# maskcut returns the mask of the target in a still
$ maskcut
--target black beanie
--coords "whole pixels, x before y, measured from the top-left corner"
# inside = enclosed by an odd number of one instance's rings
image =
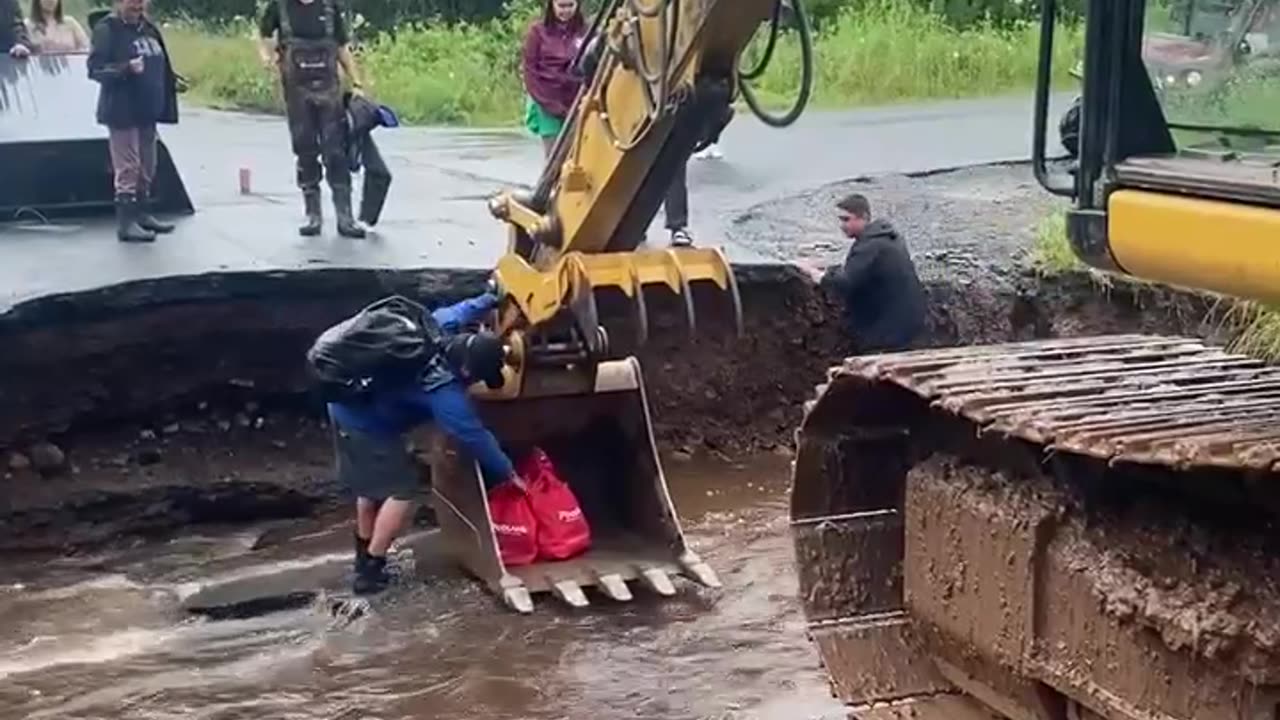
[[[491,389],[499,389],[504,386],[505,345],[500,337],[491,333],[481,332],[479,333],[467,333],[456,336],[449,342],[447,354],[454,365],[465,369],[472,379],[482,381]]]

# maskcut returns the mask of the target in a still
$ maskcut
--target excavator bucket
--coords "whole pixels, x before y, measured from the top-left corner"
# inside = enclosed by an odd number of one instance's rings
[[[649,342],[653,319],[676,318],[690,340],[697,338],[701,329],[730,330],[741,336],[744,330],[741,298],[732,267],[720,248],[668,248],[602,254],[566,253],[550,270],[539,271],[517,254],[509,254],[498,260],[496,277],[518,303],[528,325],[537,326],[550,322],[563,312],[573,316],[575,323],[592,342],[590,349],[594,357],[627,357]]]
[[[513,399],[479,400],[478,405],[486,424],[506,448],[542,447],[577,497],[592,529],[592,548],[576,558],[509,567],[500,558],[481,476],[477,464],[467,452],[438,430],[425,429],[413,439],[420,449],[428,449],[434,506],[449,553],[512,609],[522,613],[533,612],[533,595],[551,593],[573,608],[589,605],[587,589],[594,588],[599,595],[621,603],[633,599],[633,584],[665,597],[676,594],[675,577],[682,576],[708,587],[720,587],[716,574],[687,544],[668,489],[652,435],[649,408],[638,360],[630,359],[600,363],[595,369],[594,390],[586,393],[547,393]]]
[[[0,185],[0,220],[41,220],[53,217],[80,217],[112,213],[114,208],[113,178],[106,129],[96,123],[97,84],[87,77],[86,54],[49,54],[20,59],[0,55],[0,152],[7,181]],[[193,212],[192,202],[163,140],[157,143],[157,162],[153,196],[156,211],[167,214],[188,214]]]

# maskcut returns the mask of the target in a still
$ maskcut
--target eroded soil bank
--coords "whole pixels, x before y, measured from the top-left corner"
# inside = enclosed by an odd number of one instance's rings
[[[266,276],[189,278],[111,289],[24,306],[0,319],[6,351],[0,363],[0,448],[5,459],[5,491],[0,498],[0,549],[49,550],[88,545],[133,534],[158,537],[188,524],[223,524],[311,515],[338,501],[331,477],[331,450],[319,407],[305,396],[301,359],[316,333],[366,303],[391,292],[411,294],[433,304],[457,300],[481,289],[484,276],[472,272],[374,273],[325,271]],[[712,334],[688,345],[679,327],[656,322],[651,345],[641,353],[660,445],[678,458],[701,453],[732,457],[749,450],[787,453],[805,399],[846,351],[837,305],[787,265],[739,267],[747,334],[739,340]],[[930,280],[930,327],[923,345],[963,344],[1072,334],[1126,331],[1209,334],[1215,330],[1207,300],[1144,286],[1115,285],[1103,293],[1087,277],[1036,278],[1022,275],[1007,286]]]

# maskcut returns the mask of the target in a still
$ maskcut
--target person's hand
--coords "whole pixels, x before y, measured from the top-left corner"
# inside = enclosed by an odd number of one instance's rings
[[[486,285],[486,293],[491,295],[500,300],[505,296],[506,292],[495,271],[495,273],[491,275]]]
[[[825,270],[814,263],[810,262],[800,262],[795,265],[810,278],[815,284],[819,284],[825,274]]]
[[[28,57],[30,54],[30,50],[27,46],[20,43],[15,43],[10,49],[9,53],[11,57],[20,59]]]
[[[354,97],[365,97],[365,90],[363,84],[353,84],[351,87],[351,92]]]
[[[128,68],[131,73],[136,74],[141,74],[144,70],[144,60],[140,57],[135,57],[128,61]]]

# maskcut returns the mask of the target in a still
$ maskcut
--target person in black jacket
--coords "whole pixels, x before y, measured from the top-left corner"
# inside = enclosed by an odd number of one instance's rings
[[[87,65],[89,76],[100,84],[96,121],[108,128],[110,152],[113,167],[118,224],[117,237],[124,242],[154,242],[157,233],[171,232],[174,226],[157,221],[145,209],[151,198],[156,167],[157,123],[174,124],[178,121],[178,80],[159,29],[146,16],[147,0],[116,0],[113,12],[94,26]]]
[[[837,203],[842,231],[854,241],[844,263],[824,270],[809,269],[813,279],[824,288],[837,294],[844,300],[846,326],[859,353],[883,352],[908,349],[924,328],[926,308],[924,291],[905,242],[889,222],[882,219],[872,220],[869,201],[862,194],[851,194]]]
[[[399,120],[390,108],[374,102],[365,96],[348,92],[344,96],[343,104],[345,109],[345,149],[349,169],[352,174],[360,172],[363,167],[364,176],[359,221],[371,227],[376,225],[381,214],[392,178],[391,173],[372,135],[373,130],[379,127],[399,127]]]
[[[24,58],[30,55],[31,42],[19,7],[18,0],[0,0],[0,52],[6,53],[15,58]]]

